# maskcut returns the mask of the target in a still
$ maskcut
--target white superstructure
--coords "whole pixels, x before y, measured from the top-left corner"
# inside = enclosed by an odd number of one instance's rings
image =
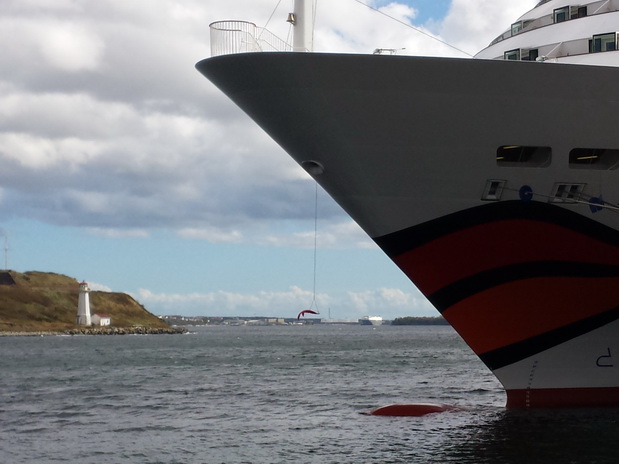
[[[618,36],[619,0],[603,0],[576,2],[561,0],[546,0],[539,3],[536,7],[519,18],[504,33],[499,36],[486,48],[477,54],[475,58],[538,61],[549,61],[576,64],[619,66]]]

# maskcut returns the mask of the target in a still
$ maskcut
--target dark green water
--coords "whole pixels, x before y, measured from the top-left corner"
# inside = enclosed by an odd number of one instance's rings
[[[449,327],[289,326],[281,327],[205,327],[186,335],[45,337],[0,337],[0,463],[489,463],[616,463],[619,459],[619,410],[504,411],[505,396],[499,384]],[[360,414],[372,408],[393,403],[420,401],[439,402],[464,406],[468,410],[410,418],[377,417]]]

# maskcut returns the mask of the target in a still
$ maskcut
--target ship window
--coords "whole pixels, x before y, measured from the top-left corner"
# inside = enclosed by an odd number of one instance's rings
[[[513,23],[511,27],[511,32],[512,36],[517,34],[522,31],[523,27],[523,25],[522,21],[518,21],[520,22]]]
[[[577,148],[570,151],[569,158],[569,168],[578,169],[612,170],[619,168],[619,149],[603,149]]]
[[[497,165],[501,167],[545,167],[550,165],[551,159],[551,147],[546,147],[511,145],[500,146],[497,150],[496,157]]]
[[[592,40],[590,43],[590,52],[598,52],[611,51],[616,50],[616,33],[612,32],[614,33],[609,33],[597,35],[594,35]]]
[[[572,6],[571,8],[570,19],[575,19],[585,17],[587,16],[587,6]]]
[[[569,19],[570,6],[566,6],[558,9],[553,10],[554,23],[558,23],[563,22]]]
[[[520,60],[520,49],[516,49],[514,50],[506,51],[504,54],[504,59],[507,60]]]
[[[539,50],[537,49],[532,49],[528,50],[522,50],[521,56],[523,61],[536,61],[539,56]]]
[[[585,184],[578,184],[558,183],[554,185],[553,191],[551,197],[551,201],[554,202],[573,203],[579,200],[583,190],[584,190]]]

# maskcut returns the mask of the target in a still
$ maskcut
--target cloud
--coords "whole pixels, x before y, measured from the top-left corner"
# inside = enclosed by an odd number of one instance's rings
[[[421,310],[436,312],[430,304],[420,293],[409,293],[397,288],[380,288],[375,290],[369,290],[358,292],[348,292],[349,298],[355,310],[364,315],[370,315],[381,314],[387,311],[392,312],[399,309],[404,315],[413,313],[417,314]]]
[[[150,231],[143,229],[121,229],[99,228],[87,228],[88,231],[91,235],[109,238],[145,238],[150,236]]]
[[[207,293],[173,294],[154,293],[146,289],[140,289],[135,297],[141,302],[145,303],[151,308],[158,308],[164,314],[174,313],[182,308],[182,313],[200,315],[227,315],[240,316],[261,314],[279,315],[296,311],[296,308],[304,308],[313,300],[313,293],[293,285],[285,292],[262,291],[252,294],[248,294],[220,291]],[[325,294],[317,295],[317,301],[327,304],[329,299]]]
[[[67,21],[56,21],[52,23],[41,25],[33,36],[37,41],[42,55],[48,62],[52,66],[68,72],[93,71],[99,66],[105,49],[103,40],[84,26]]]
[[[244,17],[262,26],[273,9],[268,1],[236,2],[155,0],[81,2],[36,0],[23,1],[7,1],[0,22],[0,41],[21,44],[7,49],[0,64],[0,180],[4,190],[0,200],[0,216],[19,216],[49,223],[104,230],[174,228],[180,237],[235,242],[254,239],[256,228],[266,229],[260,239],[264,245],[304,247],[311,229],[313,181],[240,111],[194,69],[194,63],[209,55],[207,23],[218,18]],[[459,55],[453,50],[401,24],[413,22],[417,10],[400,2],[384,2],[379,10],[399,20],[400,24],[355,2],[337,1],[317,11],[316,48],[321,51],[372,52],[376,47],[405,49],[404,53]],[[506,27],[523,8],[522,2],[506,2],[454,0],[448,16],[437,30],[435,24],[415,26],[425,31],[438,30],[442,38],[466,48],[474,48],[472,37],[483,37],[484,43],[497,33],[496,22]],[[335,235],[347,217],[331,200],[324,199],[322,241],[337,246]],[[284,39],[290,33],[283,8],[268,25]],[[288,221],[305,221],[306,229],[288,234],[279,232]],[[364,242],[355,231],[358,247]]]
[[[313,301],[313,292],[296,286],[292,286],[284,292],[262,291],[254,293],[240,293],[220,291],[204,293],[178,294],[155,293],[147,289],[140,289],[134,297],[156,314],[183,314],[199,316],[281,316],[294,317],[300,310],[309,308]],[[368,315],[380,315],[386,319],[415,315],[437,316],[437,312],[419,292],[408,293],[399,289],[382,288],[371,291],[355,292],[346,292],[338,294],[317,293],[314,308],[319,310],[322,317],[327,318],[330,312],[330,308],[334,308],[333,317],[338,319],[344,311],[349,317],[358,318]]]
[[[176,240],[311,249],[314,241],[314,181],[235,105],[193,68],[196,62],[210,55],[208,23],[219,19],[240,18],[264,27],[273,11],[273,2],[265,0],[96,0],[3,0],[0,18],[0,42],[19,46],[4,47],[0,68],[0,219],[83,229],[92,237],[139,240],[165,235]],[[315,50],[370,54],[376,48],[396,48],[399,54],[447,56],[464,56],[444,41],[473,54],[485,46],[537,0],[454,0],[444,21],[420,24],[418,10],[401,1],[370,1],[385,14],[379,14],[353,0],[336,0],[322,3],[316,17]],[[307,306],[313,294],[297,286],[284,291],[181,293],[140,290],[136,297],[158,313],[184,311],[188,314],[214,314],[224,310],[234,315],[287,314]],[[359,315],[379,314],[386,318],[433,310],[420,294],[387,287],[363,291],[317,294],[318,306]],[[320,190],[317,244],[320,249],[376,249],[375,245],[326,194]],[[290,37],[290,26],[285,20],[289,4],[277,9],[267,27],[284,40]]]
[[[112,289],[106,285],[100,284],[96,282],[88,282],[88,284],[91,290],[94,291],[108,292],[112,292]]]
[[[257,237],[255,240],[257,244],[264,245],[282,247],[307,248],[332,249],[351,249],[355,248],[364,249],[369,249],[376,248],[375,244],[352,219],[341,222],[330,222],[325,225],[320,225],[316,232],[308,228],[300,232],[284,233]]]
[[[188,239],[206,240],[212,243],[240,243],[244,241],[242,233],[237,230],[232,230],[226,231],[219,228],[206,227],[204,228],[186,228],[179,230],[178,234],[182,237]]]
[[[447,41],[473,54],[488,46],[490,42],[507,29],[520,16],[535,6],[539,0],[522,0],[517,2],[502,0],[477,0],[473,2],[466,0],[453,0],[448,13],[438,29],[441,36]]]

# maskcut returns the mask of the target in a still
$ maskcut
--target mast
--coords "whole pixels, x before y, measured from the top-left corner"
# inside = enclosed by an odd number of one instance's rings
[[[313,34],[314,12],[314,6],[315,0],[295,0],[294,2],[293,13],[289,14],[288,21],[294,26],[293,33],[293,51],[298,52],[309,52],[313,51]]]

